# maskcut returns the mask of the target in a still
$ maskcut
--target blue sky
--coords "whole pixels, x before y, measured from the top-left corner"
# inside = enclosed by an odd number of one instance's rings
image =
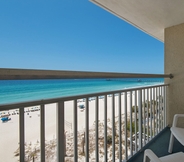
[[[87,0],[21,0],[0,0],[0,7],[0,68],[48,69],[57,70],[93,71],[112,72],[139,73],[164,73],[164,44],[139,30],[115,16],[95,5]]]

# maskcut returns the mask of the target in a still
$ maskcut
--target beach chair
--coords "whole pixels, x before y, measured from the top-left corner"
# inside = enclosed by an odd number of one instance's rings
[[[182,152],[180,152],[172,154],[158,158],[152,151],[153,150],[147,149],[146,149],[144,153],[144,157],[143,162],[183,162],[184,160],[184,153]]]
[[[169,145],[168,152],[171,153],[172,153],[174,141],[174,136],[183,146],[184,144],[184,128],[181,128],[177,127],[177,124],[178,118],[182,118],[180,117],[184,118],[184,114],[175,114],[174,117],[172,127],[170,128],[171,132]],[[183,160],[184,162],[184,159]]]

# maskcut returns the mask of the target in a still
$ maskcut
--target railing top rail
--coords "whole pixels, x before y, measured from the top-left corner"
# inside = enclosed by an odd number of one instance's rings
[[[50,70],[42,70],[24,69],[14,69],[4,68],[0,68],[0,80],[17,80],[36,79],[83,79],[102,78],[171,78],[174,76],[171,74],[147,74],[129,73],[124,73],[106,72],[96,72],[78,71],[68,71]]]
[[[56,98],[46,99],[31,101],[22,102],[6,104],[0,104],[0,111],[2,111],[12,109],[28,107],[33,106],[47,104],[56,103],[62,101],[67,101],[79,99],[88,98],[97,96],[101,96],[111,94],[121,93],[126,92],[138,90],[152,88],[164,86],[168,86],[170,84],[159,84],[157,85],[141,87],[138,87],[125,89],[112,91],[102,92],[87,94],[73,96],[69,96]]]

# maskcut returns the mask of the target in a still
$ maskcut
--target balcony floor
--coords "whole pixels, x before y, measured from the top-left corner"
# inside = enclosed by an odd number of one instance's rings
[[[143,157],[145,148],[146,149],[150,149],[159,157],[164,156],[169,154],[168,151],[169,142],[170,138],[170,129],[171,128],[167,127],[158,135],[148,144],[140,151],[127,161],[130,162],[143,162]],[[180,151],[184,152],[184,146],[182,146],[175,138],[173,149],[173,153],[179,152]]]

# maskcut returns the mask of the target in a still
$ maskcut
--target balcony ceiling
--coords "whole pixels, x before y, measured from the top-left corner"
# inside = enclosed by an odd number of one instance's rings
[[[164,30],[165,28],[184,23],[184,0],[92,0],[90,1],[94,3],[124,20],[143,31],[161,41],[164,42]]]

